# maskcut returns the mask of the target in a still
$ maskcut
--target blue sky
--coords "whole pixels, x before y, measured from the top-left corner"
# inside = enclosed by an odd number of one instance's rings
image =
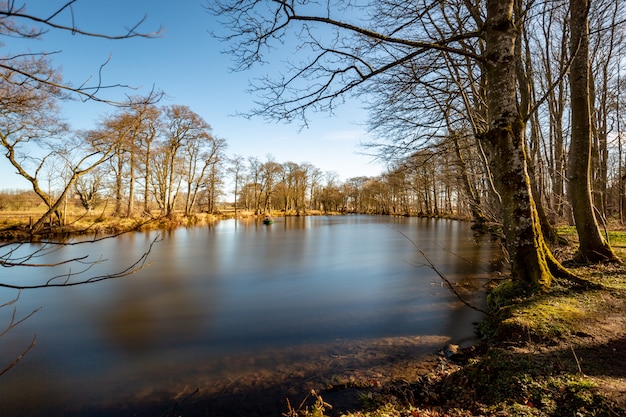
[[[369,141],[364,126],[366,114],[357,103],[350,102],[338,109],[336,115],[331,117],[326,114],[313,115],[309,127],[301,130],[299,124],[269,123],[260,119],[250,120],[234,115],[250,109],[257,98],[247,92],[249,79],[260,74],[251,72],[235,73],[228,70],[233,64],[229,56],[220,53],[226,48],[208,32],[219,27],[214,17],[203,8],[202,0],[183,1],[147,0],[110,0],[106,2],[91,0],[78,0],[73,7],[75,22],[80,29],[117,35],[147,16],[141,27],[145,33],[163,28],[162,36],[154,39],[133,39],[117,41],[92,38],[52,31],[45,35],[44,41],[18,41],[2,39],[4,52],[24,52],[25,47],[32,52],[49,51],[61,51],[52,58],[55,65],[61,67],[65,79],[77,85],[97,75],[100,65],[111,57],[103,73],[103,84],[122,83],[140,88],[130,94],[147,94],[154,86],[168,94],[163,105],[178,104],[187,105],[206,120],[213,128],[214,135],[226,139],[228,145],[227,154],[258,158],[264,162],[270,153],[276,162],[310,163],[326,172],[335,171],[341,180],[359,176],[372,176],[380,174],[383,168],[369,156],[361,155],[360,143]],[[83,129],[94,127],[97,119],[113,109],[100,104],[75,102],[64,106],[65,117],[74,128]],[[50,13],[65,0],[26,0],[28,10],[34,13]],[[3,172],[0,189],[15,189],[24,184],[10,175],[13,170],[3,159],[0,168]],[[130,91],[118,90],[106,94],[114,99],[121,99]],[[280,56],[269,57],[280,64]],[[265,73],[268,69],[260,67],[260,72]],[[62,18],[69,19],[67,12]]]

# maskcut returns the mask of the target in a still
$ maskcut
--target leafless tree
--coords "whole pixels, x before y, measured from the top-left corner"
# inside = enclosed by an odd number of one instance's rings
[[[262,163],[260,169],[260,199],[261,197],[260,205],[262,214],[270,211],[272,206],[271,204],[271,200],[275,191],[275,187],[279,181],[280,176],[283,169],[282,165],[275,161],[273,155],[266,155],[267,159],[266,162]]]
[[[590,182],[592,141],[591,101],[591,80],[589,50],[589,23],[588,16],[590,8],[590,0],[570,0],[571,26],[571,35],[570,48],[573,55],[570,73],[570,81],[572,116],[572,138],[569,156],[568,173],[570,196],[575,221],[580,243],[577,257],[585,261],[617,261],[618,259],[609,244],[600,232],[595,213],[592,199]]]
[[[74,142],[62,142],[73,135],[67,135],[67,128],[58,118],[57,101],[69,98],[98,101],[118,105],[123,102],[103,97],[104,91],[116,91],[125,84],[104,85],[100,76],[107,61],[97,66],[93,84],[83,83],[76,85],[61,78],[60,71],[51,65],[49,57],[60,51],[9,51],[3,43],[3,53],[0,60],[0,140],[9,161],[21,176],[29,181],[34,191],[46,203],[47,213],[32,226],[34,232],[40,229],[45,219],[57,211],[64,198],[80,178],[110,157],[111,149],[98,147],[102,143],[92,142],[91,147],[77,157],[69,152]],[[10,37],[36,41],[43,38],[49,30],[64,31],[81,36],[120,40],[138,37],[150,38],[158,35],[159,31],[142,33],[139,29],[144,19],[140,20],[130,28],[117,33],[97,33],[82,29],[75,23],[73,10],[80,5],[78,0],[61,1],[52,13],[45,15],[30,13],[25,2],[19,5],[12,0],[0,1],[0,37]],[[1,282],[0,287],[17,289],[77,285],[126,276],[142,268],[145,264],[149,250],[132,265],[121,271],[109,275],[89,276],[90,267],[100,262],[81,258],[68,259],[54,265],[38,262],[38,258],[48,251],[69,243],[45,242],[36,249],[21,251],[29,239],[21,239],[16,243],[0,244],[0,266],[6,270],[16,271],[22,268],[42,268],[49,271],[52,266],[68,265],[70,272],[61,276],[53,276],[39,284],[27,285],[19,283]],[[54,157],[62,159],[69,169],[69,176],[60,195],[56,200],[39,185],[40,174],[47,161]],[[11,320],[1,336],[30,317],[36,310],[18,320],[15,309]],[[0,370],[0,375],[15,366],[34,345],[34,341],[11,363]],[[19,296],[0,307],[8,308],[18,300]],[[78,270],[72,270],[71,265],[84,265]],[[31,146],[32,153],[26,152],[26,145]]]
[[[0,36],[19,38],[35,42],[44,38],[49,31],[65,31],[79,36],[99,38],[114,40],[124,40],[134,38],[152,38],[160,36],[161,30],[143,32],[140,28],[145,24],[145,16],[135,21],[130,28],[118,30],[114,29],[111,33],[94,32],[80,28],[74,17],[74,8],[80,8],[80,0],[69,0],[54,1],[58,4],[52,11],[45,15],[31,13],[28,8],[28,1],[19,4],[12,0],[5,0],[0,3],[0,16],[3,22],[0,28]],[[51,72],[32,68],[32,63],[41,63],[45,69],[48,56],[58,54],[62,51],[48,51],[32,52],[20,51],[6,53],[0,62],[0,68],[4,74],[14,74],[24,79],[25,83],[40,89],[58,91],[75,96],[84,101],[90,100],[119,105],[125,105],[123,101],[104,98],[100,95],[106,90],[117,90],[130,87],[124,83],[110,84],[103,84],[101,77],[102,72],[108,61],[108,57],[94,71],[99,75],[93,78],[95,83],[91,84],[82,83],[74,86],[70,81],[64,81],[58,76],[59,72],[55,70]],[[12,82],[5,78],[4,82]],[[10,96],[3,98],[10,100]]]
[[[214,137],[210,132],[210,128],[207,128],[204,135],[201,135],[187,146],[187,160],[185,163],[187,167],[186,177],[187,189],[184,213],[190,216],[194,209],[199,190],[203,187],[207,193],[208,201],[208,211],[212,213],[215,209],[215,202],[219,187],[221,176],[219,174],[222,170],[222,163],[225,158],[224,153],[227,145],[225,139]]]
[[[74,191],[77,195],[81,203],[81,204],[88,214],[98,205],[102,202],[103,199],[101,195],[102,189],[103,175],[97,169],[93,171],[91,176],[83,176],[77,180],[74,186]]]
[[[241,184],[244,166],[244,158],[240,155],[234,155],[230,160],[228,171],[233,174],[234,178],[234,205],[235,217],[237,217],[238,207],[239,188]]]

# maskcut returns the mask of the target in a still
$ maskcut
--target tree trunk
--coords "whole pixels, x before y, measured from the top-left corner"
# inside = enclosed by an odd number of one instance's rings
[[[151,176],[151,144],[152,139],[151,138],[146,141],[145,162],[145,172],[144,183],[143,210],[145,215],[150,215],[150,201],[149,203]]]
[[[608,243],[601,234],[594,211],[590,180],[591,158],[591,129],[589,60],[588,17],[589,0],[570,0],[571,51],[575,54],[572,60],[570,75],[572,134],[569,155],[568,175],[569,183],[569,193],[579,241],[577,260],[587,262],[616,261],[617,257]]]
[[[123,156],[123,152],[120,144],[116,144],[116,151],[117,169],[115,173],[115,197],[114,216],[121,216],[122,209],[123,191],[123,171],[124,165]]]
[[[129,201],[128,199],[126,218],[132,218],[134,214],[135,190],[135,153],[135,148],[134,137],[131,136],[129,163]]]
[[[535,203],[536,210],[542,232],[545,240],[552,243],[560,243],[564,244],[568,241],[559,237],[557,232],[550,222],[543,206],[542,196],[538,183],[539,174],[536,170],[541,164],[539,157],[539,121],[536,113],[530,114],[532,101],[533,103],[534,79],[529,74],[533,74],[532,61],[529,48],[526,46],[528,42],[524,42],[524,34],[526,33],[523,27],[518,27],[515,44],[516,67],[516,71],[519,99],[518,110],[522,119],[526,120],[530,120],[530,136],[527,142],[528,150],[525,154],[529,176],[532,197]],[[515,15],[521,16],[523,12],[523,7],[522,0],[516,0],[515,5]]]
[[[514,46],[517,31],[513,22],[513,8],[514,0],[488,0],[485,33],[486,49],[485,54],[487,82],[487,98],[489,110],[489,129],[481,138],[487,145],[490,152],[490,161],[496,187],[501,197],[503,222],[506,248],[510,258],[512,278],[524,281],[532,287],[545,289],[550,286],[555,275],[566,275],[570,274],[554,259],[544,240],[531,191],[527,167],[525,149],[525,124],[519,114],[517,106]]]
[[[453,134],[452,137],[455,153],[457,157],[457,163],[459,167],[459,181],[463,190],[467,196],[469,206],[472,214],[472,218],[474,222],[474,227],[480,229],[487,221],[487,219],[481,208],[481,203],[479,195],[476,193],[468,175],[467,166],[464,158],[461,152],[458,135]]]

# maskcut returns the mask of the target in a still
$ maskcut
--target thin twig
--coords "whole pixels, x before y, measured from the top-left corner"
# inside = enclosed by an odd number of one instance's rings
[[[454,286],[451,282],[436,266],[428,257],[420,247],[409,237],[401,231],[396,229],[396,231],[406,238],[420,253],[429,265],[432,270],[444,281],[452,293],[465,305],[470,308],[474,310],[482,313],[488,316],[490,315],[488,312],[478,307],[473,305],[465,300],[458,292]]]
[[[578,358],[574,350],[573,346],[570,345],[571,350],[574,358],[576,362],[578,369],[580,375],[583,375],[583,372]]]
[[[1,376],[7,372],[19,363],[28,352],[35,346],[37,337],[35,334],[31,343],[14,361],[0,372],[0,376]]]
[[[17,308],[15,307],[14,307],[10,323],[9,324],[6,328],[6,329],[1,332],[0,333],[0,337],[4,336],[4,335],[17,326],[31,317],[42,309],[42,307],[39,307],[35,309],[30,313],[26,316],[16,321]]]

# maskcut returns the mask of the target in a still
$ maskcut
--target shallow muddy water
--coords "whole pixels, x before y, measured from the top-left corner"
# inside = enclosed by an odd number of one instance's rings
[[[421,374],[430,363],[430,355],[448,343],[468,343],[473,337],[473,323],[480,319],[480,314],[464,306],[450,292],[417,249],[418,247],[447,279],[459,283],[457,290],[470,302],[481,305],[488,276],[499,255],[497,243],[473,235],[469,224],[455,221],[364,216],[278,218],[271,226],[255,220],[226,220],[207,226],[164,232],[150,254],[151,266],[135,274],[121,279],[68,288],[49,288],[23,291],[15,305],[18,318],[41,306],[42,310],[0,338],[0,368],[13,361],[36,336],[37,344],[16,367],[0,377],[0,416],[201,415],[261,415],[272,413],[285,404],[285,398],[347,380],[376,381],[400,375]],[[51,262],[87,254],[106,260],[86,273],[96,275],[125,269],[149,247],[157,232],[130,234],[93,244],[78,245],[43,254],[39,262]],[[2,270],[2,281],[40,282],[57,273],[68,273],[66,266],[57,269]],[[8,325],[13,313],[12,306],[0,309],[0,320]],[[18,295],[11,290],[0,290],[2,303]]]

